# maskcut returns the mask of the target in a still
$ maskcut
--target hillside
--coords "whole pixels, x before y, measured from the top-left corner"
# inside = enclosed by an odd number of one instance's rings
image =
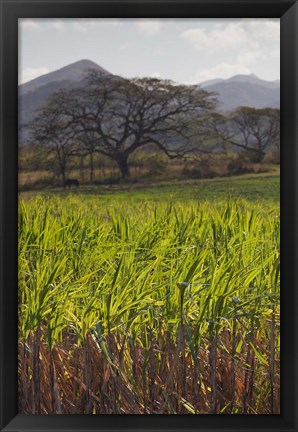
[[[42,108],[53,94],[62,89],[68,90],[73,88],[74,89],[82,85],[86,73],[90,70],[95,70],[101,73],[103,77],[108,77],[113,76],[112,74],[93,62],[88,60],[81,60],[53,72],[46,74],[19,86],[19,97],[18,101],[19,105],[19,120],[20,132],[19,141],[21,142],[27,139],[26,125],[30,124],[34,119],[38,110]]]
[[[251,75],[237,75],[228,79],[218,79],[202,82],[200,85],[208,91],[214,92],[218,94],[219,106],[220,110],[232,110],[240,106],[248,106],[256,108],[265,108],[263,107],[279,108],[280,104],[280,85],[279,80],[273,81],[269,81],[261,80],[253,74]]]
[[[80,60],[80,61],[73,63],[55,71],[49,73],[36,78],[19,86],[19,95],[25,95],[51,83],[53,86],[58,85],[65,87],[69,82],[76,82],[81,81],[84,77],[87,71],[91,69],[96,70],[100,72],[104,75],[111,75],[110,73],[95,63],[89,60]]]
[[[19,141],[24,143],[27,139],[26,125],[30,124],[35,117],[38,110],[44,106],[51,95],[61,89],[74,89],[82,85],[85,76],[88,71],[93,69],[100,72],[103,78],[107,77],[116,76],[90,60],[81,60],[55,71],[44,75],[19,86],[19,122],[20,130]],[[278,108],[280,101],[280,86],[279,81],[264,81],[253,75],[237,75],[231,78],[225,80],[220,78],[203,82],[198,84],[208,91],[218,93],[219,109],[225,111],[231,110],[240,106],[249,106],[257,108],[269,107]]]

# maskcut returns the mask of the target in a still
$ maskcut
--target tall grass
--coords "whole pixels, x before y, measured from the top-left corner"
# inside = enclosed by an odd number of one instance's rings
[[[118,200],[73,196],[52,198],[38,197],[19,204],[19,411],[25,413],[161,414],[246,413],[279,413],[279,210],[277,205],[253,205],[242,200],[227,200],[214,204],[191,201],[161,202]]]

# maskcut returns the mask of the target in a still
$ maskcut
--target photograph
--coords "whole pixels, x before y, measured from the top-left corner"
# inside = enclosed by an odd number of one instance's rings
[[[280,93],[281,35],[279,18],[37,18],[18,18],[18,306],[18,414],[52,415],[66,414],[195,415],[275,415],[281,413],[280,382],[280,359],[283,340],[280,329],[280,165]]]

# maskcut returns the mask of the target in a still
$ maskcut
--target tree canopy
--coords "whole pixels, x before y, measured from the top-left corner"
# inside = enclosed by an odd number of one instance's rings
[[[118,77],[104,77],[100,74],[93,71],[86,77],[85,85],[79,89],[67,91],[60,91],[51,98],[45,108],[41,111],[32,128],[33,138],[40,142],[46,142],[58,152],[83,154],[87,152],[97,152],[109,157],[117,163],[123,178],[129,177],[129,167],[128,160],[130,156],[136,149],[153,143],[170,157],[178,157],[204,146],[203,136],[206,132],[206,122],[217,103],[214,95],[196,86],[178,85],[170,81],[153,78],[148,78],[128,80]]]
[[[171,158],[183,157],[190,155],[218,152],[225,152],[234,147],[245,151],[254,162],[262,162],[266,149],[274,147],[279,151],[280,115],[279,109],[267,108],[258,109],[249,107],[240,107],[229,113],[224,114],[216,110],[217,102],[215,95],[197,86],[179,85],[171,81],[154,78],[138,78],[130,80],[115,76],[109,76],[93,71],[89,71],[82,86],[67,90],[60,90],[49,99],[47,104],[39,113],[31,127],[31,134],[33,141],[41,144],[47,150],[55,154],[63,180],[65,179],[69,157],[90,155],[90,180],[93,180],[93,157],[96,152],[109,158],[117,165],[123,179],[130,176],[129,160],[134,152],[141,147],[154,146]]]
[[[271,145],[277,146],[279,149],[280,135],[280,110],[278,109],[268,108],[258,109],[250,107],[240,107],[232,112],[230,116],[227,119],[229,135],[224,138],[232,145],[245,150],[251,154],[255,162],[262,162],[265,155],[265,150]]]

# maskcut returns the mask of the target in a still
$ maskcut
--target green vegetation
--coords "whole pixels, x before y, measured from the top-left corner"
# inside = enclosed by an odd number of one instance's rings
[[[200,201],[214,201],[220,199],[226,199],[230,198],[234,199],[242,197],[250,201],[260,200],[279,202],[280,180],[279,175],[279,171],[275,172],[255,175],[250,174],[225,178],[220,178],[200,180],[178,180],[154,182],[150,180],[146,183],[125,183],[117,185],[81,186],[78,189],[74,188],[70,190],[61,188],[44,189],[41,191],[34,191],[22,192],[21,196],[26,200],[34,196],[39,196],[50,197],[58,195],[62,197],[74,196],[78,196],[83,200],[87,199],[92,196],[96,197],[102,201],[104,197],[107,201],[116,199],[122,201],[127,199],[136,201],[141,200],[159,201],[170,200],[174,201],[191,199]]]
[[[261,176],[254,178],[241,178],[161,186],[149,189],[136,187],[129,190],[102,190],[95,187],[57,193],[21,194],[19,206],[19,411],[25,413],[157,413],[161,414],[244,413],[279,413],[279,188],[278,177]]]
[[[27,127],[27,143],[22,146],[26,150],[21,159],[27,159],[34,171],[45,170],[64,183],[74,169],[83,171],[84,158],[88,160],[90,184],[95,178],[95,169],[103,166],[105,158],[117,169],[118,175],[123,179],[131,178],[132,168],[137,166],[138,153],[144,153],[139,169],[143,168],[143,164],[152,165],[152,156],[157,152],[169,159],[186,159],[190,162],[197,161],[192,168],[186,167],[185,174],[208,178],[220,175],[221,170],[225,175],[253,172],[253,167],[247,166],[247,162],[261,164],[267,159],[270,153],[274,153],[274,158],[278,164],[280,149],[280,110],[271,108],[238,107],[231,112],[219,113],[216,94],[196,85],[183,85],[167,80],[152,78],[137,78],[129,80],[114,76],[106,76],[90,70],[86,75],[83,86],[77,86],[75,92],[73,88],[60,90],[50,96],[44,106],[39,109],[34,119]],[[229,151],[234,155],[240,155],[242,160],[232,160],[224,162],[225,167],[213,166],[212,158],[221,155],[225,160]],[[149,168],[150,175],[155,173]],[[23,162],[21,166],[28,168]]]

